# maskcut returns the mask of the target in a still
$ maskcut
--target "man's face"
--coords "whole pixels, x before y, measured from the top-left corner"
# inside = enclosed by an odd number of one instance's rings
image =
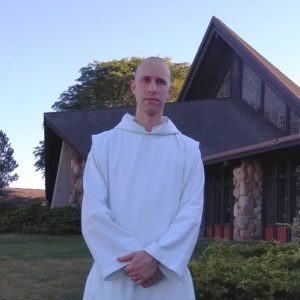
[[[136,72],[135,79],[131,85],[131,89],[136,99],[136,112],[141,115],[145,114],[149,116],[158,115],[162,115],[163,113],[164,106],[172,91],[170,80],[171,80],[170,72],[166,64],[158,59],[147,59],[140,64]]]

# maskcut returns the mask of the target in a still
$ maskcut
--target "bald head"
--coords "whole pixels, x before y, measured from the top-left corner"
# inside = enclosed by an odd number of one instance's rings
[[[136,99],[136,114],[135,118],[142,124],[146,124],[150,118],[154,124],[158,124],[161,122],[164,106],[172,92],[171,79],[171,74],[168,66],[161,58],[155,57],[150,57],[143,60],[138,66],[135,73],[135,78],[131,84],[131,90]]]
[[[164,60],[158,57],[157,57],[151,56],[153,57],[149,57],[142,60],[138,65],[135,72],[135,80],[139,74],[142,67],[146,64],[150,64],[154,62],[157,62],[165,71],[169,80],[169,83],[171,83],[171,73],[169,67],[165,62]]]

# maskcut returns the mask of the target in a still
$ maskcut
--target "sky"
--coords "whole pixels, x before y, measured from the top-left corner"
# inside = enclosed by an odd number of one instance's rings
[[[44,188],[44,181],[40,172],[35,172],[33,150],[44,137],[43,126],[43,113],[54,111],[51,107],[58,99],[60,95],[76,82],[80,75],[80,69],[95,61],[106,61],[123,58],[156,56],[171,57],[173,62],[185,62],[192,63],[212,16],[217,17],[298,85],[300,85],[300,20],[299,16],[300,0],[253,0],[249,1],[235,0],[156,0],[148,1],[128,0],[0,0],[0,128],[8,137],[14,152],[14,158],[20,166],[15,170],[19,176],[18,180],[10,184],[10,187],[27,188]]]

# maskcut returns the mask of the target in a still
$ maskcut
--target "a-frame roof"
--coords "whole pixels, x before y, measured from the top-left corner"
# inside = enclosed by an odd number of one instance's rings
[[[292,81],[248,44],[217,18],[213,17],[210,23],[191,66],[190,71],[181,90],[179,97],[179,101],[184,101],[202,98],[211,98],[215,96],[216,88],[223,78],[223,75],[234,58],[238,57],[244,61],[275,93],[300,117],[300,88]]]
[[[232,99],[203,100],[177,103],[170,103],[165,106],[165,113],[176,125],[181,132],[200,142],[203,157],[217,154],[226,151],[254,144],[284,136],[283,132],[274,126],[261,115],[243,103]],[[56,136],[65,141],[85,159],[91,146],[91,135],[97,133],[113,128],[121,120],[122,116],[126,113],[134,114],[134,107],[120,107],[114,108],[48,113],[44,113],[45,128],[52,131]]]
[[[300,116],[299,87],[291,81],[221,22],[213,17],[197,53],[179,97],[179,102],[166,105],[165,113],[176,125],[181,132],[201,142],[201,149],[205,164],[212,164],[277,149],[283,148],[300,144],[299,135],[288,137],[259,113],[255,111],[242,101],[236,101],[236,99],[213,99],[218,86],[231,63],[237,56],[245,62],[275,92]],[[44,113],[45,137],[46,193],[48,201],[51,201],[55,183],[62,142],[65,141],[85,159],[86,159],[91,143],[91,135],[114,127],[125,113],[134,113],[134,107],[122,107],[118,108],[51,113]]]
[[[219,155],[216,159],[216,155],[237,149],[261,143],[267,140],[274,140],[283,136],[284,134],[259,114],[242,102],[231,99],[211,99],[207,100],[202,100],[167,104],[165,108],[165,113],[176,125],[181,132],[200,142],[200,147],[205,163],[209,164],[209,159],[204,159],[207,157],[212,157],[212,161],[220,161],[225,158]],[[51,199],[54,188],[58,166],[62,142],[65,141],[85,160],[91,145],[91,135],[111,129],[121,120],[122,116],[126,113],[134,114],[134,107],[121,107],[117,108],[112,108],[92,110],[72,111],[48,113],[44,113],[45,144],[46,198]]]

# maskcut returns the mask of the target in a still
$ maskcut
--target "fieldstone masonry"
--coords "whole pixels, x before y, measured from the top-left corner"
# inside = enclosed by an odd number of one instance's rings
[[[82,201],[83,193],[83,174],[85,163],[85,162],[74,150],[70,163],[71,172],[70,175],[70,189],[69,204],[73,206],[80,206]]]
[[[242,160],[240,167],[234,169],[233,173],[234,177],[233,179],[234,187],[234,226],[233,239],[238,241],[262,239],[262,168],[260,162],[256,160]]]

